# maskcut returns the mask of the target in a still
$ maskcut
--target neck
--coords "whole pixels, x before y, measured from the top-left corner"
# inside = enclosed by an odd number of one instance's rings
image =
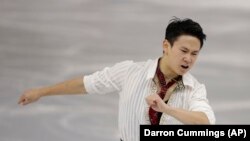
[[[165,59],[167,58],[161,57],[159,64],[160,65],[160,69],[164,76],[166,80],[170,80],[178,76],[177,74],[173,72],[171,68],[170,68],[168,63],[166,62],[169,62]]]

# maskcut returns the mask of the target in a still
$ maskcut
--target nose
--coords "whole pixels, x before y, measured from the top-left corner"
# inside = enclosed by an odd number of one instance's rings
[[[191,63],[192,61],[192,56],[188,54],[183,57],[185,58],[183,58],[186,63]]]

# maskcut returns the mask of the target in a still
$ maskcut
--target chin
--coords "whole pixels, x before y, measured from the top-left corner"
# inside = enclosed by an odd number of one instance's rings
[[[181,76],[185,74],[187,72],[183,73],[179,73],[178,75],[182,75]]]
[[[189,71],[180,71],[176,74],[179,75],[183,75]]]

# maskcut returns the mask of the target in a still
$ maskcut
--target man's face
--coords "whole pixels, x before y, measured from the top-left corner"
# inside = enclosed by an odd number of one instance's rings
[[[189,71],[191,69],[195,62],[198,56],[200,49],[200,44],[201,46],[199,39],[193,36],[187,35],[180,35],[182,36],[178,37],[176,41],[174,42],[172,48],[170,44],[167,40],[165,40],[163,45],[164,51],[164,57],[168,58],[165,60],[168,61],[168,68],[172,71],[171,73],[178,75],[182,75]]]

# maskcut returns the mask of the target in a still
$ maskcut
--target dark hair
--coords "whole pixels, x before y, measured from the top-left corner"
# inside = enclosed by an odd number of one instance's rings
[[[203,32],[202,27],[196,22],[192,20],[187,18],[185,19],[181,19],[174,17],[175,18],[171,19],[169,24],[166,29],[165,35],[165,39],[166,39],[170,42],[171,46],[172,46],[179,36],[184,35],[190,35],[195,37],[198,38],[201,44],[201,49],[203,45],[203,40],[206,40],[206,36]]]

